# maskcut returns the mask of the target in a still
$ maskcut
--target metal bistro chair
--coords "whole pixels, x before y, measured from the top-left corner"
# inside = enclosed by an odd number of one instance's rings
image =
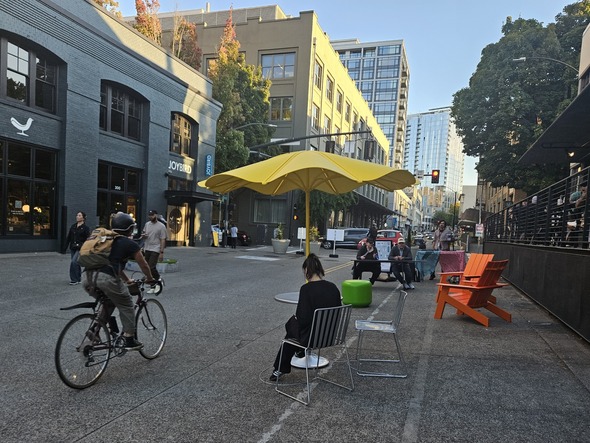
[[[345,305],[336,307],[316,309],[313,316],[310,338],[307,346],[303,345],[292,339],[282,339],[279,361],[279,368],[283,355],[283,350],[285,343],[303,349],[307,358],[313,351],[317,352],[317,359],[318,365],[320,360],[320,349],[336,346],[341,346],[346,359],[350,380],[350,387],[344,385],[317,375],[312,381],[316,379],[325,381],[351,391],[354,389],[354,384],[350,361],[346,345],[346,337],[352,306],[353,305]],[[291,395],[279,389],[279,379],[277,378],[275,390],[280,393],[305,405],[309,405],[310,401],[310,381],[308,364],[305,368],[306,374],[307,402],[297,397]],[[316,366],[311,368],[316,370],[320,367]]]
[[[357,353],[356,357],[357,363],[357,375],[362,376],[400,378],[407,378],[407,371],[397,334],[407,295],[407,292],[400,290],[396,306],[394,310],[393,319],[388,321],[364,320],[356,320],[355,325],[355,329],[359,331],[359,335],[357,345]],[[393,335],[397,351],[398,359],[394,359],[393,354],[391,359],[361,358],[363,337],[363,332],[381,332]],[[400,373],[376,372],[361,369],[362,362],[367,363],[381,363],[386,364],[391,363],[394,369],[399,362],[400,369]]]

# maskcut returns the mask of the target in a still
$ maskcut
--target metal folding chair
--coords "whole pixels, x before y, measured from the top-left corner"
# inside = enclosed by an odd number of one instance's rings
[[[362,376],[400,378],[407,378],[407,371],[397,334],[407,295],[407,292],[400,290],[398,299],[393,314],[393,320],[386,321],[366,320],[356,320],[355,324],[355,328],[359,333],[356,356],[357,364],[357,375]],[[393,354],[391,359],[373,358],[365,358],[361,357],[364,332],[379,332],[393,335],[395,343],[397,355],[397,360]],[[362,369],[362,362],[373,365],[380,364],[386,365],[390,363],[392,368],[399,367],[400,371],[396,373],[381,371],[377,372]]]
[[[314,313],[309,341],[307,345],[303,345],[292,339],[283,339],[281,343],[279,362],[279,368],[283,357],[284,344],[288,344],[303,349],[307,358],[312,352],[317,353],[317,365],[311,369],[316,370],[316,375],[312,381],[317,380],[322,380],[351,391],[354,389],[354,382],[348,352],[346,345],[346,337],[352,306],[353,305],[345,305],[337,307],[316,309]],[[345,356],[350,379],[350,387],[322,377],[317,374],[317,370],[319,369],[320,353],[322,349],[336,346],[340,346]],[[307,402],[280,389],[279,379],[277,378],[275,390],[280,393],[305,405],[310,404],[310,384],[309,371],[310,369],[307,364],[305,368],[306,374],[306,380]]]

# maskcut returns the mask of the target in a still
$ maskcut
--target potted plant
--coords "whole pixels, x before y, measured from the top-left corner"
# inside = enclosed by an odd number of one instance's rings
[[[310,249],[310,253],[318,254],[320,249],[321,243],[319,240],[319,236],[320,237],[318,228],[316,226],[312,226],[309,230]]]
[[[290,243],[290,239],[284,239],[284,225],[280,222],[274,232],[274,238],[271,240],[273,248],[273,253],[285,254]]]

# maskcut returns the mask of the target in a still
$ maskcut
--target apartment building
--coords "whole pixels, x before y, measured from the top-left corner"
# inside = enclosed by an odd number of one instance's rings
[[[450,211],[462,189],[464,161],[463,146],[450,115],[450,107],[432,109],[426,112],[409,115],[406,130],[404,160],[404,168],[417,175],[430,174],[433,169],[440,169],[439,184],[431,184],[431,178],[427,176],[421,180],[424,198],[424,210],[423,225],[427,230],[432,224],[432,216],[437,210]]]
[[[230,13],[246,64],[261,66],[263,74],[271,80],[269,123],[276,125],[274,139],[287,139],[315,135],[316,137],[282,146],[284,150],[329,150],[338,154],[388,165],[389,141],[362,94],[332,46],[328,35],[322,29],[314,11],[301,12],[297,17],[288,16],[276,5],[262,7],[216,11],[204,10],[180,11],[176,13],[196,24],[199,44],[203,52],[202,72],[206,74],[209,66],[216,58],[216,51]],[[264,196],[249,191],[237,193],[234,197],[235,209],[232,216],[242,229],[255,233],[255,240],[260,243],[268,242],[275,225],[285,222],[292,240],[297,232],[298,222],[293,221],[290,210],[296,202],[292,193],[274,197]],[[364,186],[356,191],[360,203],[331,222],[335,225],[356,226],[369,226],[372,221],[380,221],[391,212],[392,205],[385,191],[371,186]],[[175,14],[159,14],[162,25],[164,42],[169,41]],[[371,134],[328,136],[324,134],[344,133],[370,130]]]
[[[332,44],[357,87],[368,104],[389,142],[389,165],[396,168],[403,168],[405,129],[410,72],[403,40],[396,40],[362,43],[357,40],[332,40]]]

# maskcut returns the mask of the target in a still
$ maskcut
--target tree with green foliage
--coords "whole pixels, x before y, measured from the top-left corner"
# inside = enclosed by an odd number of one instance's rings
[[[161,23],[157,15],[160,5],[158,0],[135,0],[136,10],[137,14],[135,20],[134,28],[145,36],[157,43],[159,45],[161,45],[161,40],[162,32]]]
[[[358,203],[358,196],[353,192],[335,195],[316,190],[310,191],[310,226],[316,226],[321,233],[326,232],[328,219],[332,213],[336,214],[341,211],[344,211]],[[305,219],[305,192],[300,192],[296,200],[298,206],[301,210],[302,219]]]
[[[180,59],[197,70],[201,68],[202,51],[198,44],[197,31],[196,24],[188,21],[183,17],[176,13],[174,17],[174,21],[172,33],[172,39],[170,48],[173,54]]]
[[[458,132],[463,137],[464,151],[467,155],[480,157],[477,169],[480,177],[498,187],[506,185],[531,193],[550,185],[567,174],[567,167],[556,165],[538,165],[534,167],[517,164],[518,160],[574,97],[576,73],[564,65],[544,58],[553,59],[576,65],[579,55],[579,44],[572,46],[574,41],[581,42],[582,32],[590,19],[589,0],[564,7],[564,13],[556,16],[556,22],[546,26],[533,19],[512,20],[509,16],[502,28],[503,38],[483,49],[481,59],[469,82],[469,86],[455,93],[452,110]],[[522,57],[530,57],[525,63],[516,64],[513,60]]]
[[[119,4],[117,1],[113,0],[94,0],[97,4],[104,8],[116,16],[120,18],[122,17],[122,16],[121,12],[117,9],[119,8]]]
[[[260,67],[245,64],[244,55],[239,52],[240,44],[236,37],[231,11],[225,26],[218,50],[218,57],[212,65],[209,71],[209,76],[213,83],[213,98],[222,103],[223,107],[217,123],[215,173],[224,172],[247,164],[249,160],[249,147],[268,142],[272,133],[272,129],[263,125],[252,125],[252,123],[266,123],[268,113],[271,82],[263,77]]]
[[[445,211],[439,211],[441,210],[434,212],[432,219],[434,224],[433,229],[435,228],[439,221],[444,220],[449,228],[451,228],[453,224],[453,214]]]

